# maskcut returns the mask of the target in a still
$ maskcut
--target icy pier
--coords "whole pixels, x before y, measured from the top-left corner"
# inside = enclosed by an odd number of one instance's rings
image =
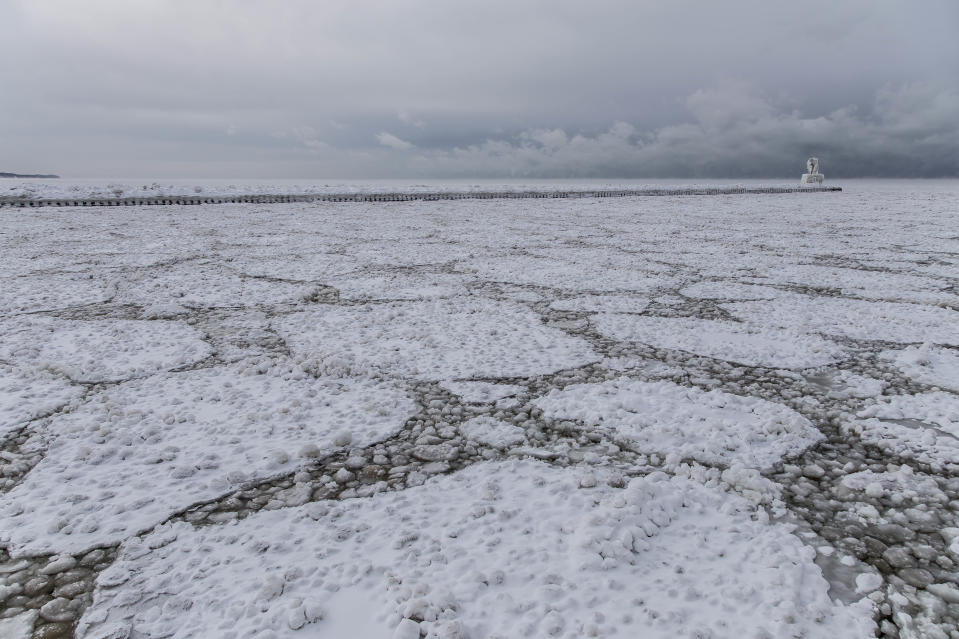
[[[42,199],[0,198],[0,207],[32,208],[37,207],[120,206],[195,205],[233,203],[351,202],[433,201],[472,199],[530,199],[608,198],[650,196],[682,196],[760,194],[776,194],[842,191],[841,187],[803,187],[749,187],[664,188],[623,190],[553,191],[498,191],[476,192],[465,191],[354,193],[326,194],[257,194],[214,196],[193,196],[175,195],[151,197],[81,198],[48,198]]]

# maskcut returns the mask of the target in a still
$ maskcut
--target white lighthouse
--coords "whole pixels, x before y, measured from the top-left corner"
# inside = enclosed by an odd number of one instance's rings
[[[819,170],[820,163],[818,158],[814,157],[810,157],[807,161],[807,173],[802,174],[801,184],[822,184],[824,180],[824,175]]]

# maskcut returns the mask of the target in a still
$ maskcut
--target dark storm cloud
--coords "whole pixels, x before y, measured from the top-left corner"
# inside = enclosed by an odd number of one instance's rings
[[[869,0],[784,2],[586,2],[489,0],[483,2],[292,0],[276,3],[212,0],[9,0],[0,5],[0,51],[7,62],[0,70],[0,169],[98,176],[361,177],[415,176],[794,177],[807,154],[819,154],[831,175],[959,176],[959,43],[959,5],[951,0],[904,3]]]

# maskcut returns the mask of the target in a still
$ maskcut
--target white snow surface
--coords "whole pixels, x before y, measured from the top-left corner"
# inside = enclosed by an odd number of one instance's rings
[[[919,423],[911,424],[873,419],[859,419],[842,425],[843,432],[855,436],[893,455],[915,459],[920,462],[940,467],[945,464],[959,465],[959,439],[952,435]]]
[[[190,308],[253,306],[261,304],[295,303],[310,295],[314,288],[306,284],[245,276],[219,265],[203,262],[197,263],[185,262],[163,267],[156,271],[144,271],[130,275],[129,279],[119,284],[115,302],[148,306],[160,303],[174,303]]]
[[[795,456],[823,437],[807,419],[782,405],[755,398],[738,396],[716,390],[704,391],[664,381],[644,382],[623,377],[609,382],[573,385],[561,390],[553,390],[533,402],[550,418],[577,420],[587,429],[606,429],[643,453],[657,453],[682,459],[689,458],[708,464],[739,464],[749,467],[764,468],[788,456]]]
[[[903,343],[930,342],[938,344],[959,345],[959,312],[950,309],[924,305],[887,302],[876,302],[842,298],[795,295],[768,301],[741,302],[722,304],[722,307],[741,320],[763,326],[842,336],[862,340],[880,340]]]
[[[840,370],[824,376],[811,375],[805,379],[828,389],[827,397],[838,399],[847,399],[851,398],[870,399],[879,396],[888,385],[886,381],[860,375],[844,370]]]
[[[458,430],[469,439],[494,448],[505,449],[523,443],[526,439],[524,429],[507,422],[487,416],[480,416],[471,419],[459,425]]]
[[[499,256],[491,258],[478,258],[461,262],[460,269],[479,278],[493,281],[525,284],[576,291],[621,291],[648,292],[675,285],[675,279],[660,274],[642,259],[624,255],[612,262],[605,253],[597,256],[594,251],[592,262],[579,263],[575,260],[520,255],[516,256]]]
[[[209,356],[212,350],[198,330],[177,321],[119,320],[64,320],[39,316],[28,316],[0,321],[0,330],[5,334],[0,346],[0,359],[28,363],[33,366],[60,373],[76,381],[89,382],[119,381],[197,363]]]
[[[946,281],[925,276],[903,274],[861,269],[815,265],[783,263],[777,267],[763,272],[761,276],[750,279],[754,283],[796,284],[821,288],[839,289],[844,295],[871,299],[895,301],[928,301],[934,303],[940,300],[956,299],[951,295],[938,292],[949,285]]]
[[[929,344],[909,347],[900,351],[886,351],[880,354],[883,358],[893,361],[907,377],[921,383],[937,386],[959,392],[959,351],[941,348],[936,348]]]
[[[59,409],[79,398],[83,393],[83,388],[72,384],[65,377],[43,370],[18,368],[7,365],[0,364],[0,438],[30,420],[43,416]]]
[[[34,609],[8,618],[0,619],[0,637],[7,639],[29,639],[33,636],[34,622],[38,615]]]
[[[573,474],[535,462],[482,463],[406,491],[261,513],[224,526],[195,528],[183,523],[163,526],[144,538],[126,541],[116,562],[99,576],[95,600],[79,623],[78,638],[121,636],[133,631],[138,637],[215,637],[228,631],[242,637],[440,637],[577,637],[628,633],[652,639],[708,632],[713,636],[869,637],[875,631],[868,600],[849,606],[831,600],[812,548],[804,546],[785,525],[769,523],[755,505],[712,481],[705,483],[658,473],[631,481],[625,489],[578,487]]]
[[[859,411],[856,417],[863,418],[876,418],[890,420],[912,419],[933,424],[959,440],[959,395],[947,392],[938,391],[913,395],[899,395],[884,397]]]
[[[471,377],[503,377],[535,375],[578,366],[601,359],[584,341],[543,325],[539,316],[519,304],[471,298],[452,301],[401,302],[362,307],[334,307],[291,315],[277,320],[275,325],[298,359],[315,362],[319,369],[332,374],[369,374],[374,372],[430,380]]]
[[[316,379],[291,365],[269,367],[245,362],[234,366],[166,374],[109,387],[75,411],[55,417],[43,434],[50,441],[44,459],[0,502],[0,541],[17,555],[53,552],[77,552],[96,545],[119,541],[162,522],[173,513],[199,501],[215,498],[254,480],[282,474],[339,448],[332,442],[340,433],[349,433],[353,446],[365,446],[398,431],[416,408],[412,400],[392,384],[359,379]]]
[[[104,302],[115,295],[116,289],[106,281],[70,274],[50,274],[48,275],[26,275],[18,277],[3,277],[3,284],[0,288],[0,316],[60,309]]]
[[[639,342],[658,348],[679,349],[699,355],[750,365],[783,368],[808,368],[843,360],[844,350],[834,343],[816,336],[785,330],[778,330],[719,320],[708,320],[692,318],[675,318],[617,314],[603,314],[594,318],[593,322],[599,332],[616,340]]]

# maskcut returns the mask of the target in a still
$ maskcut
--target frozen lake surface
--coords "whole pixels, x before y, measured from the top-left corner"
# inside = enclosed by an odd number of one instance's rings
[[[374,639],[552,637],[958,637],[959,609],[959,182],[858,182],[839,193],[563,200],[467,200],[440,202],[240,204],[2,210],[0,280],[0,637],[353,637]],[[395,184],[179,182],[156,186],[167,193],[291,193],[401,190]],[[5,195],[51,197],[125,194],[153,183],[4,181]],[[598,188],[587,182],[405,185],[408,190]]]

